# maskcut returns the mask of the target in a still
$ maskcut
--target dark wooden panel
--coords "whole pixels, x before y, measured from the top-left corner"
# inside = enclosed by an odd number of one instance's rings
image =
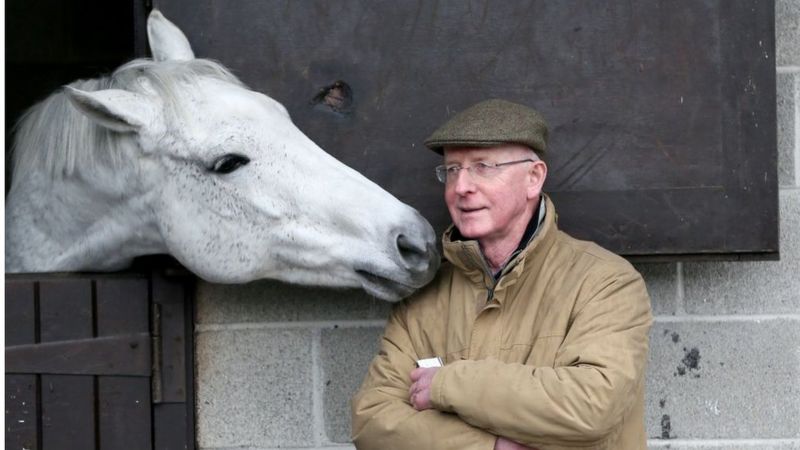
[[[137,344],[151,354],[151,341],[146,337],[153,325],[150,316],[151,303],[163,312],[162,326],[167,343],[164,352],[168,369],[158,371],[160,384],[167,387],[156,405],[151,398],[150,364],[137,363],[136,376],[102,376],[6,375],[6,448],[71,449],[194,449],[194,410],[192,337],[193,313],[191,298],[193,279],[187,274],[166,276],[159,274],[41,274],[32,279],[30,275],[6,275],[6,315],[8,339],[6,371],[19,363],[8,354],[37,353],[54,346],[66,346],[60,354],[42,358],[61,367],[47,370],[71,370],[68,366],[78,364],[80,370],[90,373],[103,372],[95,368],[113,363],[118,369],[129,362],[131,349],[127,348],[126,340],[135,339]],[[95,347],[96,361],[83,359],[84,349]],[[124,344],[115,350],[96,350],[105,343]],[[39,334],[42,338],[39,346],[33,346]],[[117,364],[114,358],[125,360],[123,364]]]
[[[195,446],[193,432],[193,426],[186,426],[192,424],[192,419],[185,403],[162,403],[154,406],[153,410],[155,427],[154,428],[154,450],[194,450]]]
[[[98,377],[98,421],[100,450],[148,449],[152,447],[152,424],[150,372],[151,352],[147,351],[145,378],[118,376],[114,377],[102,376]],[[144,345],[149,349],[150,345],[149,322],[149,304],[148,279],[100,279],[96,281],[96,312],[97,333],[99,337],[123,334],[142,333],[148,337]]]
[[[115,61],[121,57],[120,53],[124,50],[122,57],[132,57],[134,45],[134,4],[138,1],[121,1],[111,2],[100,0],[10,0],[5,3],[7,29],[10,35],[15,37],[13,41],[8,43],[6,57],[8,61],[41,62],[96,63],[100,61]]]
[[[39,444],[38,424],[39,420],[38,397],[38,377],[34,375],[5,375],[5,448],[9,449],[18,448],[37,449]],[[32,344],[36,342],[36,310],[34,281],[7,281],[5,288],[5,339],[6,345],[15,345]]]
[[[100,376],[97,383],[98,410],[99,450],[106,450],[150,449],[152,445],[152,432],[150,392],[150,378],[118,376],[114,377]]]
[[[147,280],[106,279],[97,281],[98,299],[92,304],[97,316],[91,322],[96,329],[97,337],[78,339],[62,339],[35,344],[6,346],[6,373],[70,374],[103,375],[131,375],[149,377],[151,372],[150,336],[148,318],[149,303]],[[90,323],[85,311],[80,317],[84,323]],[[46,320],[49,327],[63,319]],[[90,289],[77,293],[91,295]],[[46,328],[45,335],[51,335],[52,329]],[[92,302],[91,298],[87,296],[87,302]]]
[[[40,342],[50,342],[73,339],[86,339],[94,336],[93,312],[93,291],[91,279],[52,279],[39,282],[40,334]]]
[[[36,317],[35,283],[33,281],[21,280],[8,280],[5,285],[5,345],[34,344],[37,338],[36,333],[37,328]]]
[[[54,450],[95,449],[95,385],[93,376],[61,375],[42,375],[42,445],[44,450]],[[80,279],[72,279],[40,281],[40,304],[41,342],[49,342],[67,339],[89,338],[93,336],[92,293],[92,285],[90,280]]]
[[[150,335],[146,331],[141,333],[73,340],[66,340],[54,342],[6,347],[6,373],[21,373],[88,375],[124,375],[149,377],[151,373]]]
[[[95,449],[95,442],[94,377],[90,376],[66,375],[41,375],[42,405],[42,444],[44,450],[50,450]]]
[[[143,278],[139,279],[97,279],[96,284],[97,336],[105,336],[149,332],[149,306],[148,279]]]
[[[16,448],[37,449],[39,440],[39,411],[37,403],[38,387],[38,377],[34,375],[12,375],[5,375],[5,403],[6,407],[5,420],[5,448],[10,449]]]
[[[626,255],[773,255],[778,253],[778,211],[775,121],[774,2],[770,0],[699,0],[612,2],[521,0],[504,2],[447,0],[440,2],[240,0],[235,7],[207,0],[158,0],[155,4],[187,33],[197,55],[221,60],[253,88],[267,93],[286,105],[298,126],[322,147],[421,211],[441,232],[450,221],[432,168],[440,159],[421,145],[427,135],[459,110],[489,97],[500,97],[537,107],[549,120],[551,131],[547,192],[553,193],[563,229]],[[319,90],[342,79],[352,88],[352,104],[347,111],[335,111],[313,101]]]
[[[158,335],[162,345],[162,368],[160,376],[160,394],[158,403],[153,406],[154,421],[154,450],[191,450],[195,449],[194,434],[194,387],[192,382],[193,376],[193,310],[192,299],[193,279],[185,276],[166,276],[159,274],[152,274],[152,298],[154,310],[160,317],[160,330],[152,330]]]
[[[154,276],[153,281],[153,302],[158,308],[157,313],[160,317],[160,330],[153,330],[160,340],[161,346],[161,371],[160,375],[161,391],[160,402],[187,402],[186,347],[187,339],[185,311],[186,293],[184,285],[178,280]]]
[[[162,402],[187,402],[186,389],[186,377],[185,338],[183,310],[183,305],[171,304],[162,304],[160,309],[162,324],[161,332],[162,364],[161,368],[162,380]]]

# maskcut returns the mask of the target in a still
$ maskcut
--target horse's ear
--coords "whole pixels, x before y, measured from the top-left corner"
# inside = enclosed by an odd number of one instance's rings
[[[143,95],[123,90],[112,89],[89,92],[80,90],[69,86],[65,86],[65,93],[73,105],[80,111],[96,123],[106,128],[120,132],[137,132],[152,121],[157,113],[151,101]]]
[[[147,31],[151,52],[154,60],[158,62],[172,60],[185,61],[194,59],[194,54],[186,37],[178,27],[164,17],[158,10],[154,9],[150,14],[147,21]]]

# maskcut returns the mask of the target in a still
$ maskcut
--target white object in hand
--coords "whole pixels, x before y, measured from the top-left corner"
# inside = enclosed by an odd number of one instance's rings
[[[443,363],[440,357],[431,357],[433,358],[428,358],[417,360],[417,367],[422,368],[442,367]]]

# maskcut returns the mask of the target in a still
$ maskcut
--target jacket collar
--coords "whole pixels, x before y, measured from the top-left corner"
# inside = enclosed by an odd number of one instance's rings
[[[492,274],[476,240],[468,240],[461,237],[456,228],[452,225],[444,232],[442,240],[444,257],[475,283],[482,283],[486,288],[493,289],[514,284],[524,266],[528,254],[544,254],[552,244],[557,228],[557,215],[552,201],[546,194],[542,194],[538,216],[536,220],[537,226],[528,228],[534,232],[527,232],[519,246],[497,278]]]

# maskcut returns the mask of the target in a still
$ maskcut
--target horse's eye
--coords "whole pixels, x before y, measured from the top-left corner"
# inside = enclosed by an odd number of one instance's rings
[[[217,159],[209,170],[216,173],[223,174],[227,174],[232,172],[243,166],[247,165],[250,161],[250,159],[242,155],[236,154],[227,154]]]

